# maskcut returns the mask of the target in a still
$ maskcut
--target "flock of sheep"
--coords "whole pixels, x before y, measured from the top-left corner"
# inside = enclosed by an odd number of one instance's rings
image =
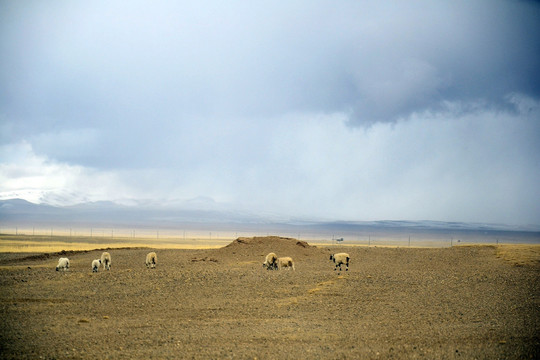
[[[294,262],[291,257],[284,257],[278,258],[275,253],[272,252],[267,255],[263,264],[263,268],[270,270],[281,270],[285,268],[295,270]],[[107,252],[103,252],[100,259],[96,259],[92,261],[92,272],[98,272],[100,265],[103,265],[104,270],[110,270],[111,264],[111,255]],[[339,267],[340,272],[342,270],[341,266],[345,264],[347,272],[349,269],[349,264],[350,256],[346,253],[339,253],[330,255],[330,259],[334,262],[335,266],[334,271]],[[151,252],[146,255],[146,264],[147,268],[155,268],[157,263],[157,256],[155,252]],[[69,268],[70,262],[68,258],[59,258],[58,264],[56,267],[56,271],[61,270],[66,272]]]
[[[284,268],[295,270],[293,259],[290,257],[284,257],[278,258],[275,253],[272,252],[267,255],[263,264],[263,268],[266,268],[268,270],[280,270]],[[340,272],[342,269],[342,265],[346,265],[346,271],[350,270],[349,269],[349,264],[350,258],[349,254],[345,253],[339,253],[330,255],[330,259],[334,262],[335,266],[334,271],[339,267]]]
[[[111,255],[107,252],[103,252],[100,259],[96,259],[92,261],[92,272],[98,272],[100,265],[103,264],[104,270],[110,270],[111,266]],[[149,268],[155,268],[157,263],[157,256],[155,252],[151,252],[146,255],[146,266]],[[56,271],[68,271],[70,264],[69,258],[60,258],[57,266],[56,267]]]

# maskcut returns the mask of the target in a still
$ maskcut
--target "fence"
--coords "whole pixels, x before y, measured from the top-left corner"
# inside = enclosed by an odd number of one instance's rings
[[[385,229],[379,230],[355,232],[346,230],[339,232],[314,231],[310,229],[275,229],[247,230],[239,226],[239,230],[201,229],[189,228],[185,229],[117,228],[95,227],[71,227],[59,226],[55,227],[31,226],[0,226],[0,235],[10,236],[11,241],[24,241],[53,242],[100,244],[113,244],[120,245],[124,243],[134,244],[165,245],[176,247],[194,247],[201,246],[218,247],[223,246],[239,237],[268,236],[272,235],[293,238],[306,241],[312,245],[343,246],[370,246],[421,247],[448,247],[467,244],[505,244],[540,243],[540,232],[489,232],[481,231],[459,232],[449,232],[434,231],[412,232],[405,229],[389,231]]]

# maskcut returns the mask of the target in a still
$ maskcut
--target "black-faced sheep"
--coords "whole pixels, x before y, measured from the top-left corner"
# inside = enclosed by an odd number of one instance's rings
[[[101,260],[100,259],[96,259],[92,261],[92,272],[98,272],[99,267],[101,263]]]
[[[263,264],[263,268],[265,268],[268,270],[273,270],[277,269],[277,256],[275,253],[271,252],[266,256],[265,261]]]
[[[101,262],[106,270],[110,270],[111,264],[111,255],[107,252],[103,252],[101,256]]]
[[[334,271],[337,270],[338,265],[341,272],[341,265],[344,264],[346,265],[346,271],[350,270],[349,269],[349,262],[350,258],[349,254],[345,253],[336,253],[338,254],[334,254],[330,255],[330,260],[333,260],[335,264],[335,268]]]
[[[288,268],[289,271],[291,267],[294,271],[295,270],[294,263],[291,257],[283,257],[277,259],[277,265],[279,270],[281,270],[284,268]]]
[[[60,258],[56,267],[56,271],[63,270],[63,271],[67,271],[69,268],[70,262],[68,258]]]
[[[157,263],[157,256],[155,252],[151,252],[146,255],[146,266],[149,268],[155,268]]]

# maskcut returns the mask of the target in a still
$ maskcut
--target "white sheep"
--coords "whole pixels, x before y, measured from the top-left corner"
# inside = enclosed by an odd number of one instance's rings
[[[63,270],[63,271],[67,271],[69,268],[70,262],[68,258],[60,258],[56,267],[56,271]]]
[[[99,267],[101,263],[101,260],[100,259],[96,259],[92,261],[92,272],[98,272]]]
[[[284,268],[288,268],[289,271],[291,267],[294,271],[295,270],[294,263],[291,257],[282,257],[277,259],[277,265],[279,270],[281,270]]]
[[[265,261],[263,264],[263,268],[265,268],[268,270],[273,270],[277,269],[277,256],[275,253],[271,252],[266,256]]]
[[[101,262],[106,270],[110,270],[111,264],[111,255],[107,252],[103,252],[101,256]]]
[[[155,252],[151,252],[146,255],[146,266],[149,268],[155,268],[157,263],[157,256]]]
[[[336,253],[338,254],[334,254],[330,255],[330,260],[333,260],[335,264],[335,268],[334,271],[337,270],[338,265],[341,272],[341,265],[344,264],[346,265],[346,271],[350,270],[349,269],[349,262],[350,258],[349,254],[345,253]]]

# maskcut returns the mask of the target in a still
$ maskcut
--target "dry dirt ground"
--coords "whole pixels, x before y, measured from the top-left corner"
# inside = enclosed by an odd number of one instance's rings
[[[537,259],[523,263],[505,259],[496,247],[458,247],[438,249],[339,247],[318,248],[293,239],[266,237],[262,238],[240,238],[224,248],[211,250],[157,250],[158,264],[156,269],[146,269],[145,256],[151,249],[111,249],[112,267],[110,271],[91,272],[91,261],[101,255],[101,250],[65,254],[71,259],[71,268],[65,273],[54,271],[60,254],[0,254],[0,359],[220,359],[224,358],[251,359],[352,359],[403,358],[446,359],[540,359],[540,265]],[[294,258],[296,271],[268,271],[261,268],[265,256],[269,251]],[[352,258],[349,272],[335,272],[329,258],[330,253],[346,250]]]

